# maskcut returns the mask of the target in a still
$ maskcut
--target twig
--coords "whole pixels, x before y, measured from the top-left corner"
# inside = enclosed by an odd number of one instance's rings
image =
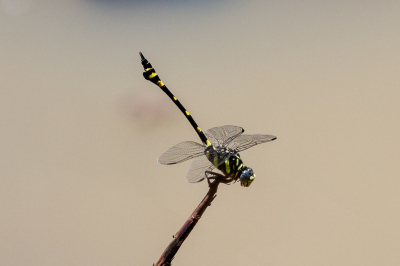
[[[198,206],[184,224],[177,233],[173,236],[173,240],[171,242],[167,247],[156,264],[152,264],[155,266],[167,266],[171,265],[171,261],[173,260],[175,255],[178,251],[184,241],[188,236],[201,217],[204,212],[211,203],[216,196],[218,186],[221,181],[219,179],[215,179],[213,182],[209,182],[209,191]]]

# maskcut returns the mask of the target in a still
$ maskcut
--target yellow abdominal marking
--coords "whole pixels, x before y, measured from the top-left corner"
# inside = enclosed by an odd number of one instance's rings
[[[207,140],[206,143],[207,147],[211,146],[211,144],[209,140]],[[215,148],[214,147],[214,149],[215,149]]]
[[[162,81],[160,79],[157,83],[159,87],[163,87],[164,85]],[[176,98],[175,97],[175,99],[176,99]]]
[[[155,77],[156,75],[157,77],[157,73],[155,72],[154,72],[149,75],[149,79],[151,79]]]
[[[173,98],[176,102],[177,98],[174,96],[173,97]]]
[[[200,132],[201,132],[201,130],[198,126],[197,128],[197,131]]]
[[[146,72],[151,70],[151,68],[148,68],[144,70],[146,71]]]
[[[229,160],[228,158],[225,162],[226,170],[227,174],[231,173],[230,172]]]
[[[190,115],[188,111],[185,111],[186,115],[189,116]]]

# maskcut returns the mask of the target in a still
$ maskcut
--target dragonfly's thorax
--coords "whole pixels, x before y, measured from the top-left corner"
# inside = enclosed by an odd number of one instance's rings
[[[239,154],[234,150],[229,149],[225,148],[217,148],[213,146],[206,147],[205,154],[209,161],[227,177],[233,180],[237,180],[241,175],[243,170],[246,168],[243,163],[241,159]]]

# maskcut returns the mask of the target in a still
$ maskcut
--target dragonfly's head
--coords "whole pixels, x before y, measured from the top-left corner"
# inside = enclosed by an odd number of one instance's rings
[[[246,167],[245,168],[242,172],[240,176],[241,187],[242,186],[247,187],[251,186],[250,185],[254,180],[255,179],[255,175],[251,167]]]

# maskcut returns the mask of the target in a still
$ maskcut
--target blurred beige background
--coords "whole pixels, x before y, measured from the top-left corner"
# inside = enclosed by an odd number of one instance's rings
[[[165,167],[156,163],[156,158],[173,145],[186,140],[198,140],[197,135],[173,103],[154,85],[144,80],[138,52],[142,51],[154,66],[164,82],[182,102],[203,129],[229,124],[243,126],[247,133],[274,134],[278,140],[255,147],[241,154],[244,162],[255,170],[257,177],[251,187],[221,186],[217,197],[175,257],[174,265],[400,265],[400,107],[400,1],[197,1],[15,0],[0,0],[0,265],[150,265],[157,260],[169,242],[207,192],[207,183],[189,184],[184,180],[190,162]]]

